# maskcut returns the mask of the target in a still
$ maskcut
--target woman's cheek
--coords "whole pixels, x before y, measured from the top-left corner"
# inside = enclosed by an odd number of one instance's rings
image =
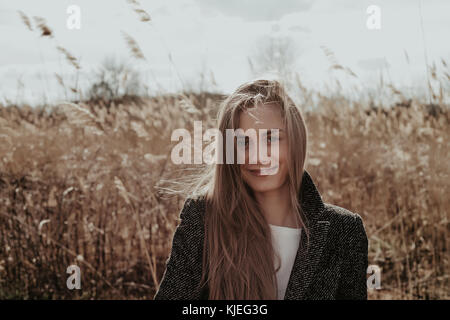
[[[287,147],[285,143],[280,143],[279,148],[278,160],[280,164],[285,163],[286,163],[287,157]]]

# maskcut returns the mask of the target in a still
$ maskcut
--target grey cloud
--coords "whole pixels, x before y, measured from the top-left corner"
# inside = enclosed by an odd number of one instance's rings
[[[311,0],[282,0],[284,1],[276,0],[195,0],[202,8],[216,10],[227,15],[236,16],[249,20],[258,21],[265,21],[278,20],[287,14],[302,11],[307,11],[312,7],[313,1]]]
[[[311,29],[307,27],[298,25],[294,25],[294,26],[289,27],[289,30],[293,32],[297,32],[310,33],[311,31]]]
[[[19,17],[18,13],[12,10],[6,9],[0,9],[0,25],[12,25],[15,23],[17,24],[18,20],[19,22]]]
[[[384,58],[370,58],[372,59],[368,59],[358,60],[357,65],[363,69],[370,70],[376,70],[384,68],[389,68],[390,66],[386,59]]]

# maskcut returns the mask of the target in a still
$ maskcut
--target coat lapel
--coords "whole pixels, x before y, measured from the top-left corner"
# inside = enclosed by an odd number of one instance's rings
[[[324,211],[324,204],[320,195],[308,172],[304,170],[301,186],[300,195],[300,200],[304,215],[305,223],[309,232],[309,244],[307,237],[306,232],[302,232],[300,243],[286,290],[284,300],[294,300],[305,299],[305,295],[317,269],[317,265],[320,259],[323,248],[326,242],[329,225],[329,221],[320,220],[322,212]]]

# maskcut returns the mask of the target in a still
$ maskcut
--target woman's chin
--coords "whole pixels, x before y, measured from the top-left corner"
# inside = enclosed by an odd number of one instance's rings
[[[282,187],[281,186],[276,179],[270,179],[274,177],[268,176],[264,176],[266,177],[258,177],[257,179],[251,178],[247,180],[247,183],[251,188],[254,192],[262,193],[267,192],[273,191],[278,189]]]

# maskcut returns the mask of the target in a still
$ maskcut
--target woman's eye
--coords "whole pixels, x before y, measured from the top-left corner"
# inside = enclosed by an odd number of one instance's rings
[[[280,140],[278,136],[272,135],[274,136],[268,136],[267,139],[267,143],[276,142]]]

